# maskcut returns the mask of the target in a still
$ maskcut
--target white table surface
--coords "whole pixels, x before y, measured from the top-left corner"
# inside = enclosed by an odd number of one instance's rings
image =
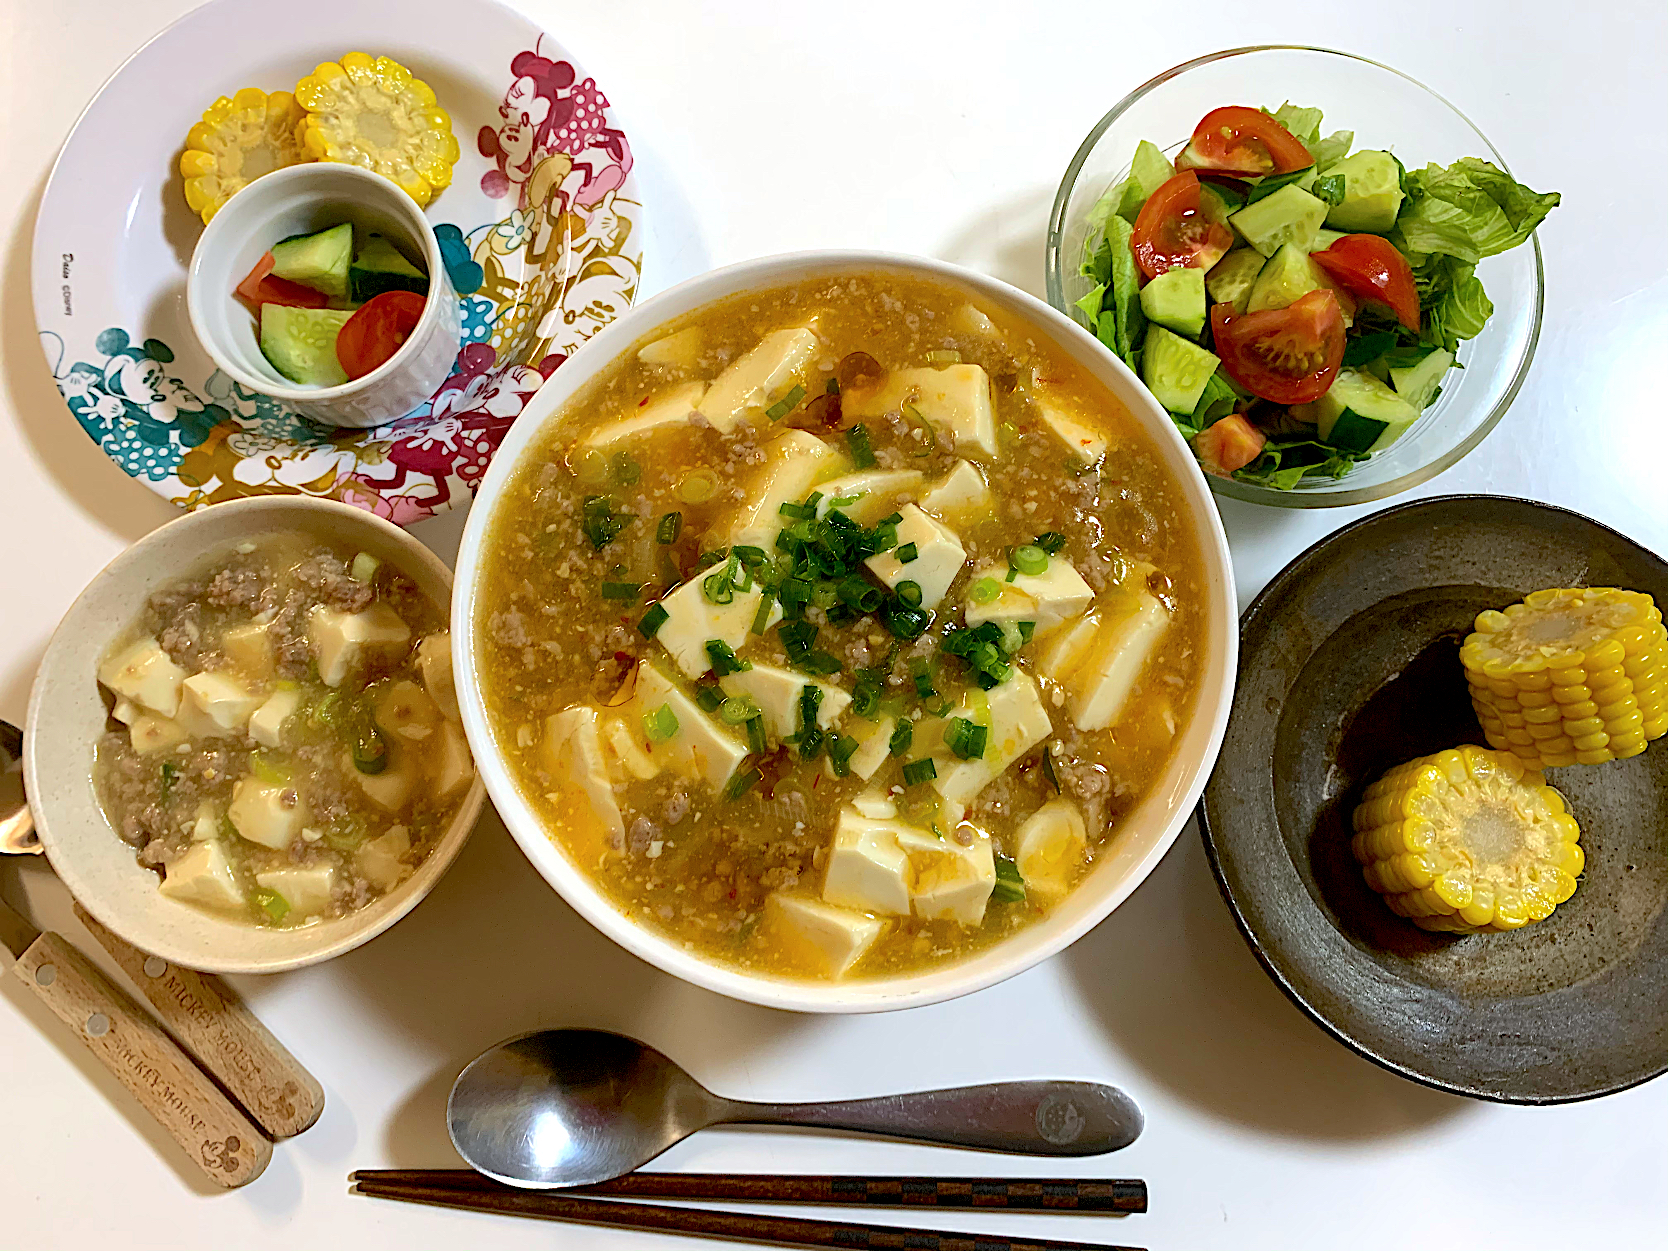
[[[1186,1249],[1401,1248],[1409,1237],[1460,1247],[1662,1246],[1668,1216],[1668,1081],[1570,1108],[1535,1110],[1479,1104],[1424,1089],[1357,1058],[1305,1019],[1262,974],[1233,926],[1191,828],[1132,900],[1065,954],[1008,983],[953,1003],[878,1017],[815,1019],[744,1006],[683,985],[614,948],[551,893],[490,813],[447,878],[407,920],[367,947],[322,968],[237,985],[326,1086],[329,1105],[317,1127],[278,1148],[264,1177],[238,1193],[212,1195],[124,1094],[9,977],[0,990],[0,1248],[65,1248],[671,1248],[691,1242],[391,1205],[347,1196],[351,1168],[454,1166],[442,1119],[444,1094],[461,1063],[508,1034],[562,1023],[618,1028],[660,1045],[719,1091],[757,1099],[840,1097],[1016,1076],[1083,1076],[1121,1084],[1147,1112],[1147,1133],[1121,1155],[1060,1165],[784,1132],[708,1132],[674,1150],[666,1166],[700,1170],[1122,1175],[1150,1180],[1152,1212],[1115,1223],[1080,1217],[941,1216],[941,1225]],[[1533,187],[1562,189],[1565,201],[1541,231],[1549,291],[1539,356],[1513,412],[1479,449],[1423,492],[1496,492],[1556,501],[1668,552],[1662,345],[1668,338],[1668,153],[1659,119],[1668,12],[1657,0],[1405,0],[1392,6],[1270,1],[1254,5],[770,3],[701,6],[520,1],[604,83],[630,134],[652,216],[644,294],[715,265],[774,251],[829,245],[870,245],[969,263],[1041,296],[1044,220],[1062,170],[1084,133],[1126,90],[1164,68],[1214,48],[1284,40],[1353,49],[1399,67],[1459,103]],[[0,64],[4,295],[0,307],[1,716],[21,722],[33,670],[58,615],[107,558],[171,516],[171,508],[111,465],[71,420],[41,361],[28,294],[31,227],[50,161],[84,103],[128,53],[191,6],[184,0],[4,1]],[[1225,504],[1243,603],[1302,547],[1367,510],[1300,513]],[[6,891],[75,937],[62,889],[36,863],[3,869]],[[449,557],[462,527],[457,512],[418,531]]]

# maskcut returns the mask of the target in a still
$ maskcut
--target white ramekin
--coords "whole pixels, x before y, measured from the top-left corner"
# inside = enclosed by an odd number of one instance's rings
[[[96,677],[97,666],[114,637],[138,617],[151,593],[241,542],[278,531],[297,530],[356,545],[406,574],[437,604],[447,604],[452,582],[445,564],[420,542],[386,520],[336,501],[286,495],[244,498],[181,515],[140,540],[102,570],[69,608],[51,638],[31,691],[24,737],[25,787],[46,856],[75,899],[99,921],[138,949],[185,967],[219,973],[269,973],[315,964],[358,947],[396,923],[429,892],[456,857],[476,823],[485,794],[478,774],[452,823],[416,871],[392,892],[347,916],[293,929],[262,928],[169,899],[159,892],[157,874],[137,864],[134,848],[121,841],[103,814],[92,782],[94,747],[108,720]]]
[[[511,833],[533,864],[570,905],[627,950],[685,981],[738,999],[788,1010],[831,1013],[890,1010],[947,1000],[998,983],[1054,955],[1088,931],[1130,895],[1165,854],[1192,813],[1220,748],[1229,712],[1237,660],[1237,601],[1225,532],[1201,470],[1168,416],[1124,364],[1077,324],[1042,302],[993,278],[938,261],[869,251],[816,251],[746,261],[690,280],[633,309],[585,344],[546,382],[512,427],[476,493],[457,562],[452,629],[455,668],[465,728],[488,791]],[[694,309],[737,294],[849,271],[935,280],[962,287],[981,302],[1015,316],[1064,351],[1118,398],[1143,428],[1175,481],[1203,563],[1206,596],[1205,659],[1195,704],[1171,761],[1140,804],[1123,818],[1121,832],[1084,881],[1048,916],[1014,936],[954,963],[893,976],[822,982],[762,975],[719,963],[627,918],[559,846],[522,793],[491,731],[480,691],[483,656],[476,648],[485,541],[510,481],[575,393],[667,323]]]
[[[401,417],[431,397],[451,371],[461,343],[459,307],[432,226],[410,196],[380,174],[349,165],[321,162],[288,167],[263,176],[234,195],[204,229],[193,254],[187,282],[187,303],[192,328],[218,369],[247,388],[284,402],[306,417],[335,426],[369,429]],[[389,360],[369,374],[334,387],[304,387],[285,378],[266,359],[260,348],[256,320],[233,292],[265,252],[284,237],[323,230],[344,221],[353,222],[356,233],[377,232],[423,258],[430,280],[425,309],[414,332]]]

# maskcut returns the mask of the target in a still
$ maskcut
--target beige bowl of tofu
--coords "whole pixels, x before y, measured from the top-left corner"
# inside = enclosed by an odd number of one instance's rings
[[[461,548],[452,630],[462,713],[490,795],[528,858],[569,903],[627,949],[687,981],[745,1000],[801,1011],[870,1011],[936,1001],[988,986],[1057,952],[1117,907],[1159,860],[1187,819],[1221,743],[1236,660],[1236,603],[1224,534],[1198,466],[1166,416],[1124,366],[1070,320],[1003,283],[938,262],[874,253],[811,253],[748,262],[693,280],[638,307],[585,345],[543,388],[511,431],[480,488]]]
[[[24,746],[27,790],[45,853],[76,899],[98,920],[141,950],[187,967],[221,973],[274,972],[308,965],[348,951],[387,929],[425,896],[463,847],[485,798],[465,736],[452,679],[448,568],[422,544],[384,519],[330,500],[268,495],[182,515],[136,543],[102,571],[69,609],[52,637],[31,692]]]

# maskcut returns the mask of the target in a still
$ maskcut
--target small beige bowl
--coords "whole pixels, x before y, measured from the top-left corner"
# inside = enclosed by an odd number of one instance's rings
[[[262,928],[215,915],[160,895],[156,874],[138,865],[133,849],[118,837],[103,814],[92,784],[94,744],[106,725],[107,710],[94,674],[112,639],[140,614],[150,593],[243,541],[282,530],[299,530],[350,542],[401,570],[441,606],[450,602],[452,576],[443,562],[418,541],[382,518],[337,502],[297,496],[267,496],[234,501],[180,516],[134,544],[102,570],[69,608],[49,643],[32,688],[24,737],[25,784],[45,854],[72,894],[98,921],[139,949],[188,968],[215,973],[267,973],[299,968],[340,955],[379,935],[415,907],[447,870],[477,822],[485,791],[478,775],[451,826],[415,873],[396,890],[346,917],[288,930]]]

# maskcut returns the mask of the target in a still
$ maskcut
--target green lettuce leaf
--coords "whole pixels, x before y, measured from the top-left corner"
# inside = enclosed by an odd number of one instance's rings
[[[1313,153],[1319,141],[1319,132],[1323,117],[1322,110],[1300,107],[1287,102],[1272,112],[1273,118],[1302,143]]]
[[[1233,412],[1238,403],[1238,395],[1220,368],[1207,382],[1192,416],[1191,423],[1196,433]]]
[[[1098,247],[1092,251],[1087,252],[1079,271],[1081,275],[1090,279],[1103,287],[1109,285],[1111,277],[1111,244],[1103,237]]]
[[[1102,282],[1074,303],[1085,316],[1087,325],[1092,328],[1097,327],[1102,308],[1104,294],[1107,289],[1107,284]]]
[[[1469,264],[1510,249],[1525,241],[1561,199],[1558,193],[1538,193],[1517,182],[1493,164],[1476,158],[1464,158],[1445,168],[1433,164],[1406,174],[1407,195],[1396,224],[1407,251],[1419,254],[1439,253]]]
[[[1352,145],[1354,136],[1352,131],[1338,131],[1309,146],[1317,170],[1323,172],[1347,156]]]
[[[1102,246],[1110,249],[1109,268],[1110,299],[1104,304],[1113,317],[1113,338],[1109,345],[1133,369],[1138,370],[1138,353],[1145,336],[1146,320],[1140,304],[1139,274],[1131,248],[1133,228],[1125,219],[1115,215],[1107,219],[1105,236]],[[1103,342],[1108,342],[1105,324],[1107,312],[1103,311],[1097,333]]]
[[[1449,255],[1433,254],[1414,258],[1413,270],[1422,312],[1422,327],[1418,342],[1426,348],[1455,351],[1461,340],[1474,337],[1481,332],[1494,307],[1472,265]]]
[[[1304,477],[1321,477],[1340,478],[1348,474],[1357,462],[1367,459],[1366,455],[1336,449],[1304,435],[1271,437],[1256,460],[1233,474],[1235,479],[1283,490],[1293,489]]]

